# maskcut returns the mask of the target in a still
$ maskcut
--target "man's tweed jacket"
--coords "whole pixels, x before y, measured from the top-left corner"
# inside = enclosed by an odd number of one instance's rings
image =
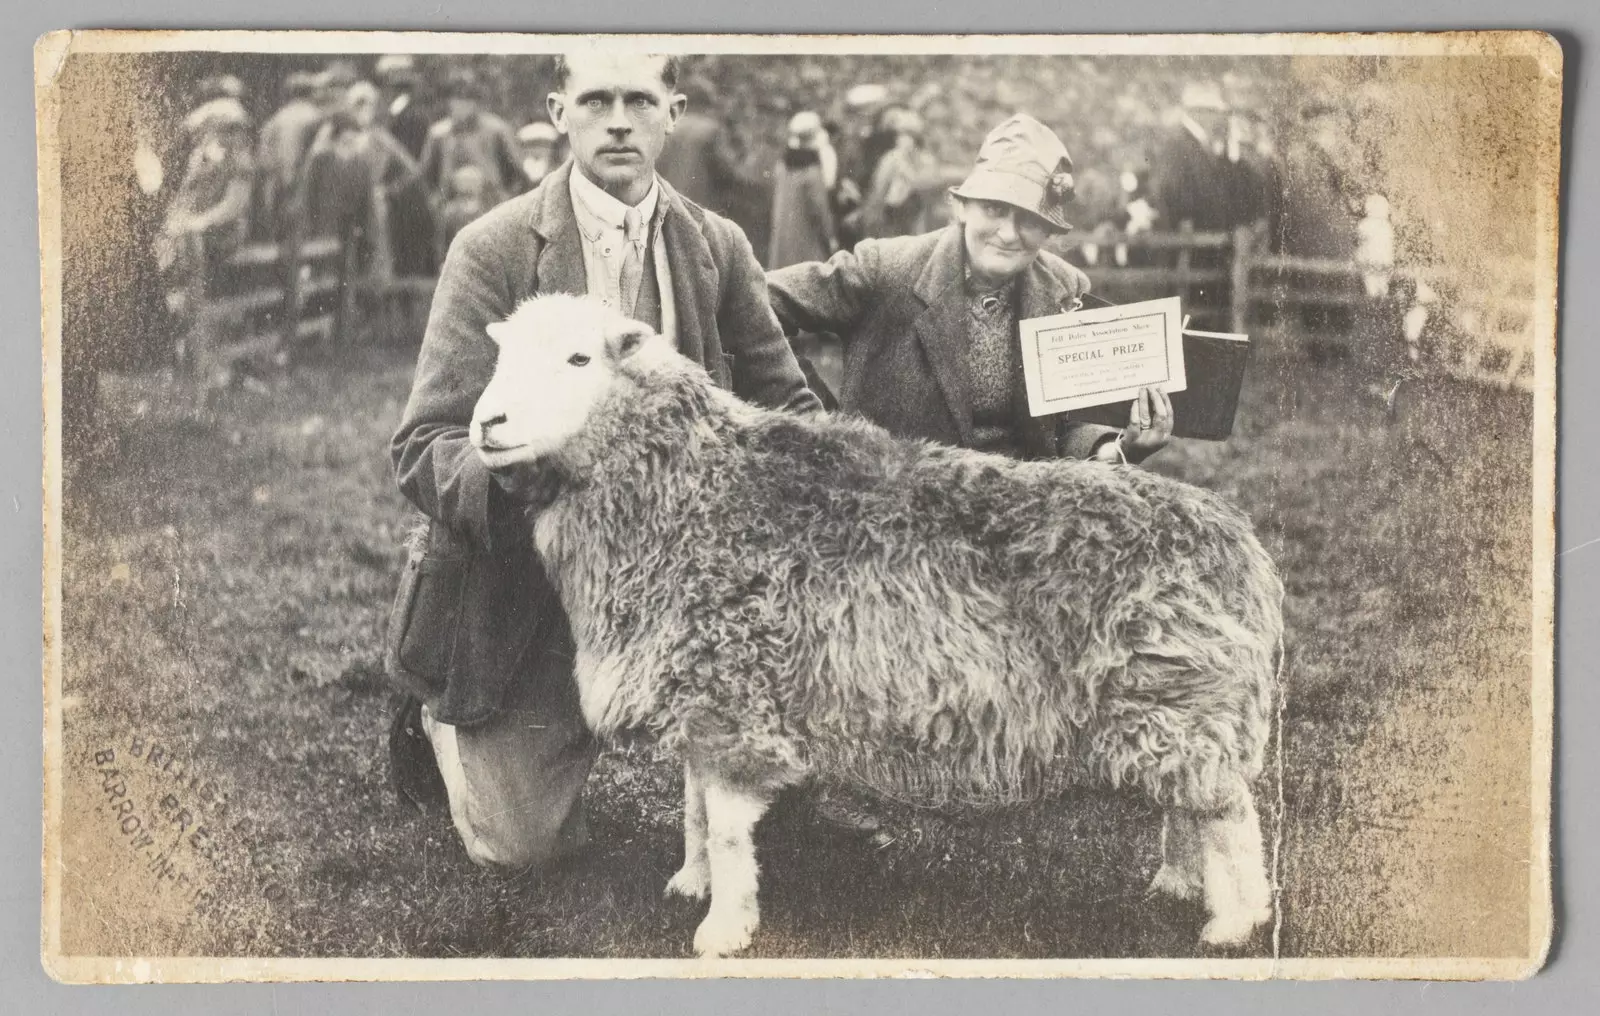
[[[461,231],[449,250],[433,303],[410,397],[390,451],[400,492],[430,520],[425,538],[415,541],[390,622],[386,659],[399,684],[428,701],[439,722],[469,726],[493,716],[514,679],[570,680],[570,637],[553,591],[539,573],[523,520],[483,465],[467,436],[475,403],[492,376],[497,351],[484,326],[508,316],[520,301],[535,294],[587,292],[583,255],[569,190],[570,161],[534,190],[499,206]],[[768,304],[764,276],[740,228],[682,198],[663,179],[661,228],[672,281],[680,352],[704,365],[717,382],[756,404],[807,412],[819,407]]]

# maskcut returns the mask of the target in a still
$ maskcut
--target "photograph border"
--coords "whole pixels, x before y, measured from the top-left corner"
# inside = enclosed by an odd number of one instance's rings
[[[1553,721],[1556,425],[1556,337],[1563,53],[1555,38],[1541,31],[1119,35],[825,35],[575,33],[547,35],[478,32],[298,31],[88,31],[50,32],[35,47],[44,365],[44,769],[42,959],[50,975],[68,982],[420,980],[705,977],[950,977],[1267,978],[1521,979],[1540,970],[1550,949],[1553,923],[1551,883],[1551,790]],[[1540,61],[1546,93],[1539,103],[1549,147],[1539,156],[1540,191],[1534,320],[1531,705],[1530,930],[1527,956],[1508,958],[945,960],[362,959],[357,958],[101,957],[63,956],[60,951],[62,805],[61,484],[61,217],[58,71],[68,55],[181,51],[354,54],[379,52],[505,54],[568,52],[588,46],[639,51],[706,54],[818,53],[1129,55],[1528,56]]]

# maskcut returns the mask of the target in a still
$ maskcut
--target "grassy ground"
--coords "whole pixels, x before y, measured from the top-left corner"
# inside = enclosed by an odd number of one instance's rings
[[[217,854],[209,921],[110,925],[97,901],[116,890],[93,864],[73,868],[61,940],[67,952],[405,956],[686,956],[698,911],[660,896],[680,857],[676,767],[646,745],[606,753],[591,780],[591,851],[544,876],[496,877],[469,864],[448,823],[406,810],[388,788],[383,738],[394,699],[381,673],[381,636],[399,565],[403,506],[389,479],[386,446],[410,381],[411,352],[369,349],[297,367],[266,390],[240,389],[198,415],[156,377],[117,379],[104,393],[118,433],[114,455],[70,480],[63,563],[66,724],[69,844],[114,838],[109,800],[85,790],[97,749],[157,740],[227,794],[213,821]],[[1395,930],[1396,873],[1372,830],[1398,828],[1401,840],[1436,823],[1426,807],[1395,810],[1397,788],[1433,802],[1459,779],[1449,749],[1464,711],[1511,739],[1527,724],[1529,414],[1522,398],[1443,383],[1407,385],[1391,421],[1365,372],[1342,359],[1313,364],[1280,335],[1261,339],[1237,436],[1225,445],[1179,444],[1161,455],[1157,468],[1223,491],[1248,509],[1286,574],[1290,664],[1283,761],[1284,950],[1287,954],[1441,948]],[[974,820],[888,809],[885,835],[871,841],[818,824],[801,801],[786,802],[762,825],[764,923],[754,951],[765,956],[1167,956],[1195,954],[1199,910],[1143,896],[1157,862],[1157,814],[1133,799],[1096,793]],[[1485,843],[1481,816],[1471,815],[1473,850],[1525,853],[1514,817],[1526,814],[1529,789],[1511,766],[1494,797],[1510,843]],[[1474,901],[1472,885],[1458,881],[1450,891]],[[1262,789],[1274,815],[1277,784]]]

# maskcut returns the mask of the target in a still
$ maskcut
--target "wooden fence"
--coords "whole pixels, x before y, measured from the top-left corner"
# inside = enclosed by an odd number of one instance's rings
[[[1388,295],[1373,297],[1364,289],[1364,269],[1352,261],[1286,257],[1268,252],[1258,229],[1242,228],[1231,233],[1194,231],[1186,221],[1175,233],[1070,235],[1069,245],[1056,249],[1084,265],[1096,292],[1116,302],[1180,295],[1186,312],[1201,324],[1245,333],[1266,318],[1313,308],[1336,308],[1386,323],[1386,330],[1399,344],[1403,318],[1419,311],[1432,317],[1436,330],[1450,333],[1453,341],[1410,348],[1411,357],[1450,375],[1500,385],[1531,386],[1533,337],[1533,265],[1511,265],[1498,292],[1469,287],[1444,270],[1397,267],[1391,272]],[[358,279],[354,244],[319,238],[302,244],[293,264],[285,264],[276,244],[257,244],[240,249],[213,281],[198,322],[224,366],[264,355],[282,356],[305,343],[353,343],[362,333],[390,341],[417,333],[415,308],[430,303],[436,279]]]
[[[1397,267],[1390,272],[1386,296],[1370,296],[1365,287],[1363,267],[1352,261],[1290,257],[1269,253],[1259,228],[1240,228],[1231,233],[1194,231],[1186,221],[1177,232],[1073,236],[1063,253],[1076,251],[1097,292],[1117,302],[1177,295],[1185,298],[1185,312],[1211,324],[1246,333],[1265,318],[1310,309],[1341,309],[1385,324],[1384,334],[1373,338],[1403,343],[1403,323],[1408,313],[1428,316],[1435,334],[1450,335],[1450,341],[1410,345],[1409,355],[1453,376],[1497,385],[1532,386],[1534,342],[1534,267],[1531,261],[1508,266],[1498,290],[1469,286],[1454,273],[1442,269]]]

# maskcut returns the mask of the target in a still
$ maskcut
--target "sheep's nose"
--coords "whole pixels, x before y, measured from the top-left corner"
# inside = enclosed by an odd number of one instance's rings
[[[480,421],[480,427],[485,431],[497,425],[507,422],[507,416],[504,412],[484,419]]]

